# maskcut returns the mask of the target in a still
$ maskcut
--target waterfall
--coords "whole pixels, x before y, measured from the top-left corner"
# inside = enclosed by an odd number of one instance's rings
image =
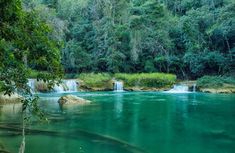
[[[64,92],[65,91],[63,86],[62,85],[62,84],[57,85],[57,83],[53,88],[54,91],[59,93],[60,92]]]
[[[31,92],[35,92],[35,79],[28,79],[28,83],[27,84],[30,88],[30,90]]]
[[[77,81],[75,80],[64,80],[64,82],[68,89],[67,91],[70,92],[77,92]]]
[[[193,84],[193,92],[196,92],[196,84]]]
[[[168,91],[165,92],[169,93],[189,93],[189,87],[186,85],[174,85],[173,89],[172,89]]]
[[[62,83],[58,85],[55,85],[53,89],[55,92],[77,92],[77,81],[75,80],[62,80]]]
[[[123,91],[123,82],[117,81],[115,81],[114,86],[114,91],[119,91],[119,92]]]
[[[78,85],[76,80],[62,80],[62,83],[58,84],[60,85],[56,84],[55,84],[52,90],[52,91],[60,93],[65,92],[77,92],[77,87]],[[41,82],[37,82],[37,80],[35,79],[28,79],[28,83],[27,83],[30,88],[31,92],[35,92],[37,91],[37,87],[35,87],[39,84],[40,86]]]

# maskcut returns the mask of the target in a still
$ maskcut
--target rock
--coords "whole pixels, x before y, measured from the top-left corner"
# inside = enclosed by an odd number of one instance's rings
[[[235,89],[231,89],[229,88],[227,89],[223,88],[219,89],[207,88],[201,88],[203,89],[199,89],[199,91],[207,93],[227,93],[228,94],[235,93]]]
[[[112,80],[106,81],[103,82],[103,85],[90,84],[86,84],[83,80],[78,80],[79,84],[79,91],[113,91],[113,82]]]
[[[75,104],[82,105],[88,104],[91,102],[88,100],[86,100],[82,98],[72,95],[65,95],[67,96],[62,96],[58,101],[59,104],[62,105],[69,105],[73,104],[71,105]]]
[[[125,87],[124,90],[127,91],[147,91],[145,92],[150,91],[167,91],[171,89],[170,87],[155,88],[153,87]]]
[[[16,93],[11,94],[10,96],[8,95],[4,95],[4,93],[0,93],[0,103],[6,104],[13,103],[21,103],[21,99],[22,101],[23,99],[24,98]]]
[[[50,90],[48,86],[48,83],[45,82],[41,80],[39,81],[35,81],[34,87],[35,85],[34,89],[35,87],[35,92],[38,92],[36,91],[41,92],[49,92]]]

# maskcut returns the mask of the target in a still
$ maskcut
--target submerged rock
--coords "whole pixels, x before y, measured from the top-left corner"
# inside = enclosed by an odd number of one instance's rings
[[[59,104],[62,105],[81,104],[79,105],[89,104],[90,102],[90,101],[73,95],[65,95],[67,96],[62,96],[58,101]]]
[[[11,94],[10,96],[8,95],[4,95],[4,93],[0,93],[0,103],[6,104],[13,103],[20,103],[23,98],[23,97],[16,93]]]

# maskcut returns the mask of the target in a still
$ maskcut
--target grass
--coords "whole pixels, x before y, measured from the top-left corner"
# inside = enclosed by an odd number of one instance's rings
[[[200,88],[218,88],[231,87],[235,87],[235,78],[233,77],[229,77],[213,76],[203,76],[203,77],[198,79],[197,82],[197,86]]]
[[[92,88],[93,87],[100,88],[107,87],[108,85],[109,88],[112,87],[112,78],[114,78],[117,80],[123,81],[125,85],[125,87],[147,87],[156,88],[169,87],[173,85],[176,81],[176,76],[172,74],[158,73],[138,73],[133,74],[119,73],[112,75],[111,75],[107,73],[96,73],[98,74],[92,73],[83,73],[79,75],[79,79],[83,81],[85,85]]]
[[[159,73],[138,73],[132,74],[118,73],[113,76],[116,78],[116,79],[124,81],[125,85],[125,86],[130,87],[150,87],[159,88],[171,86],[176,82],[176,75],[171,74]]]
[[[104,88],[108,86],[110,81],[111,81],[112,77],[110,74],[106,73],[83,73],[79,75],[78,79],[82,80],[86,86],[92,88],[96,87],[97,88]]]

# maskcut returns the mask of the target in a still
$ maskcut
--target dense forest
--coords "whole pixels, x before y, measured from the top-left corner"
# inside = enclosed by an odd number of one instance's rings
[[[235,66],[235,2],[231,0],[135,0],[24,0],[24,6],[26,10],[33,10],[38,13],[40,18],[52,26],[54,30],[54,38],[62,44],[61,55],[64,68],[66,73],[95,72],[125,72],[129,73],[136,72],[165,72],[174,73],[183,78],[193,78],[208,74],[223,75],[234,70]]]
[[[177,74],[178,77],[189,79],[194,79],[206,75],[222,75],[234,73],[235,67],[235,2],[232,0],[119,0],[22,0],[13,0],[12,5],[21,5],[23,9],[19,11],[18,7],[7,6],[6,0],[1,0],[1,20],[1,41],[0,48],[5,50],[11,48],[13,39],[17,49],[22,50],[21,55],[15,56],[19,60],[23,60],[30,68],[41,71],[57,72],[61,71],[58,60],[60,54],[63,68],[66,73],[97,72],[126,73],[151,72],[164,72]],[[21,17],[17,18],[16,14],[24,12],[23,19]],[[7,16],[3,15],[8,11],[13,11]],[[4,23],[4,19],[9,21]]]

